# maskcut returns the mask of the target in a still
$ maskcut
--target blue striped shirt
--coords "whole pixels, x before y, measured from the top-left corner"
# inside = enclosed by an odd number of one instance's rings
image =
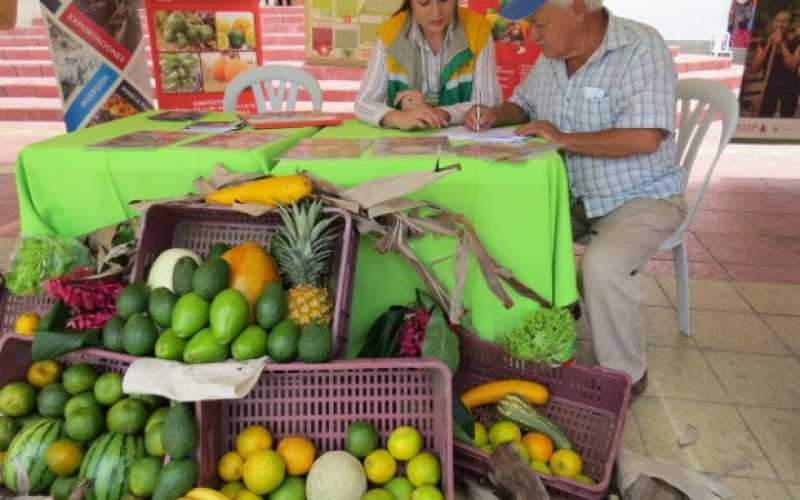
[[[566,160],[571,194],[582,200],[589,218],[603,216],[628,201],[637,198],[662,199],[684,193],[687,174],[677,163],[675,136],[676,92],[677,75],[672,57],[665,42],[654,28],[609,14],[607,32],[601,45],[580,69],[568,78],[564,61],[554,60],[541,56],[528,77],[515,91],[510,101],[521,107],[532,120],[548,120],[564,132],[594,132],[612,129],[661,129],[669,133],[655,153],[617,159],[597,158],[567,153]]]

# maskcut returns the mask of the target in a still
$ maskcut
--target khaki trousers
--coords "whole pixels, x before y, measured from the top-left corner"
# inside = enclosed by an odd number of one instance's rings
[[[600,365],[629,373],[635,383],[642,377],[647,367],[647,347],[646,312],[647,279],[644,273],[645,265],[659,247],[682,223],[686,214],[686,204],[682,195],[666,199],[634,199],[602,217],[587,219],[583,205],[578,202],[572,209],[573,236],[576,242],[586,245],[581,262],[579,276],[579,288],[591,330],[594,354]]]

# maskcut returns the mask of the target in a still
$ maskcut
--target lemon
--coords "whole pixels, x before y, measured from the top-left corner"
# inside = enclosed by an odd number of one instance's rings
[[[38,314],[30,312],[28,313],[24,313],[17,316],[15,323],[15,332],[20,335],[24,335],[28,336],[33,335],[37,328],[40,319]]]
[[[242,489],[244,490],[239,491],[234,498],[236,500],[263,500],[263,497],[252,492],[246,489]]]
[[[222,20],[217,20],[217,32],[220,33],[227,35],[228,32],[232,29],[232,25],[229,21],[220,19]]]
[[[218,466],[218,472],[221,479],[227,482],[237,481],[242,478],[242,469],[244,464],[244,460],[240,454],[234,451],[232,451],[225,454],[220,460]]]
[[[245,41],[246,43],[251,49],[256,47],[256,45],[255,32],[253,28],[250,28],[246,31],[245,36]]]
[[[514,423],[507,420],[503,420],[492,425],[489,431],[489,441],[493,448],[497,448],[501,444],[512,441],[521,441],[521,429]]]
[[[242,472],[244,483],[248,490],[257,495],[264,495],[270,493],[279,487],[285,478],[286,468],[284,461],[278,453],[272,450],[266,449],[251,454],[246,458]],[[241,491],[237,496],[241,495]]]
[[[54,442],[47,450],[45,456],[46,463],[51,471],[59,477],[68,477],[74,474],[80,466],[83,455],[81,448],[74,442],[66,439],[62,439]]]
[[[238,493],[246,489],[244,485],[240,480],[235,482],[229,482],[224,485],[220,490],[225,495],[232,499],[235,498]]]
[[[421,436],[417,430],[409,426],[402,426],[395,429],[390,435],[387,442],[387,446],[388,450],[395,459],[403,461],[407,461],[415,457],[421,451],[422,445],[422,440]]]
[[[475,422],[474,429],[474,435],[473,442],[474,446],[480,448],[488,444],[488,434],[486,429],[480,422]]]
[[[34,362],[29,368],[27,374],[27,381],[33,386],[40,389],[49,384],[59,380],[62,372],[62,368],[61,364],[54,360],[45,360],[43,361]]]
[[[395,476],[397,469],[397,464],[395,459],[390,452],[384,449],[378,449],[369,454],[364,461],[364,469],[369,481],[377,485],[381,485],[387,482]]]
[[[229,45],[229,41],[228,37],[227,32],[217,32],[217,46],[218,50],[224,50],[228,49]]]
[[[280,441],[276,449],[277,452],[285,462],[288,475],[296,476],[303,475],[309,471],[314,461],[316,455],[316,451],[314,445],[308,438],[299,436],[291,436],[285,438]]]
[[[256,452],[271,449],[273,440],[269,430],[263,426],[257,425],[246,427],[237,437],[236,444],[236,448],[239,454],[245,459],[250,455]]]
[[[549,462],[550,469],[552,470],[554,475],[569,478],[573,478],[581,473],[582,467],[582,461],[579,455],[572,450],[560,449],[553,453]]]
[[[437,484],[441,478],[441,468],[439,460],[436,456],[429,452],[421,452],[408,463],[406,470],[406,474],[408,478],[415,487],[429,485],[433,486]]]

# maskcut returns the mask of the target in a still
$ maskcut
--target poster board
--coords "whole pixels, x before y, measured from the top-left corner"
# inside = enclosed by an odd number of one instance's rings
[[[149,81],[141,25],[136,2],[132,0],[109,0],[102,2],[87,0],[40,0],[43,20],[53,61],[67,132],[135,114],[152,108],[152,93]]]
[[[305,0],[306,20],[306,45],[305,49],[306,61],[311,64],[358,67],[366,66],[377,38],[377,28],[396,12],[402,6],[402,0]]]
[[[740,94],[740,118],[734,140],[753,142],[800,142],[800,70],[785,61],[800,58],[800,0],[759,0],[756,9],[752,36],[749,44]]]
[[[222,2],[215,0],[146,0],[146,14],[149,29],[153,69],[159,109],[221,110],[224,92],[229,82],[242,71],[263,65],[259,0],[229,0]],[[251,91],[247,90],[239,101],[239,110],[252,113],[256,110]]]

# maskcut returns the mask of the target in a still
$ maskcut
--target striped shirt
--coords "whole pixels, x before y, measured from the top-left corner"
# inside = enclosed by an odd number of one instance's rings
[[[378,127],[385,114],[395,109],[387,104],[388,77],[386,70],[386,48],[380,38],[378,38],[355,101],[355,116],[362,121]],[[463,103],[440,107],[451,115],[450,125],[458,125],[462,123],[465,115],[472,105],[478,101],[478,91],[480,90],[481,103],[493,106],[501,103],[502,93],[497,77],[494,44],[490,37],[477,59],[473,79],[472,102]],[[447,48],[453,37],[454,22],[448,27],[443,45],[438,54],[434,54],[416,21],[409,32],[409,39],[419,48],[423,77],[423,89],[413,89],[420,91],[429,105],[435,106],[438,101],[438,95],[442,65],[445,63],[443,55],[448,53]]]
[[[665,42],[653,28],[609,14],[607,32],[601,45],[580,69],[568,78],[564,61],[540,57],[525,82],[516,89],[510,101],[521,107],[529,116],[530,120],[547,120],[565,132],[594,132],[612,129],[662,129],[668,134],[656,152],[619,159],[598,158],[567,154],[566,161],[571,192],[575,199],[581,199],[590,218],[602,216],[632,199],[641,198],[665,199],[685,192],[686,171],[677,164],[675,136],[676,90],[677,76],[673,60]]]

